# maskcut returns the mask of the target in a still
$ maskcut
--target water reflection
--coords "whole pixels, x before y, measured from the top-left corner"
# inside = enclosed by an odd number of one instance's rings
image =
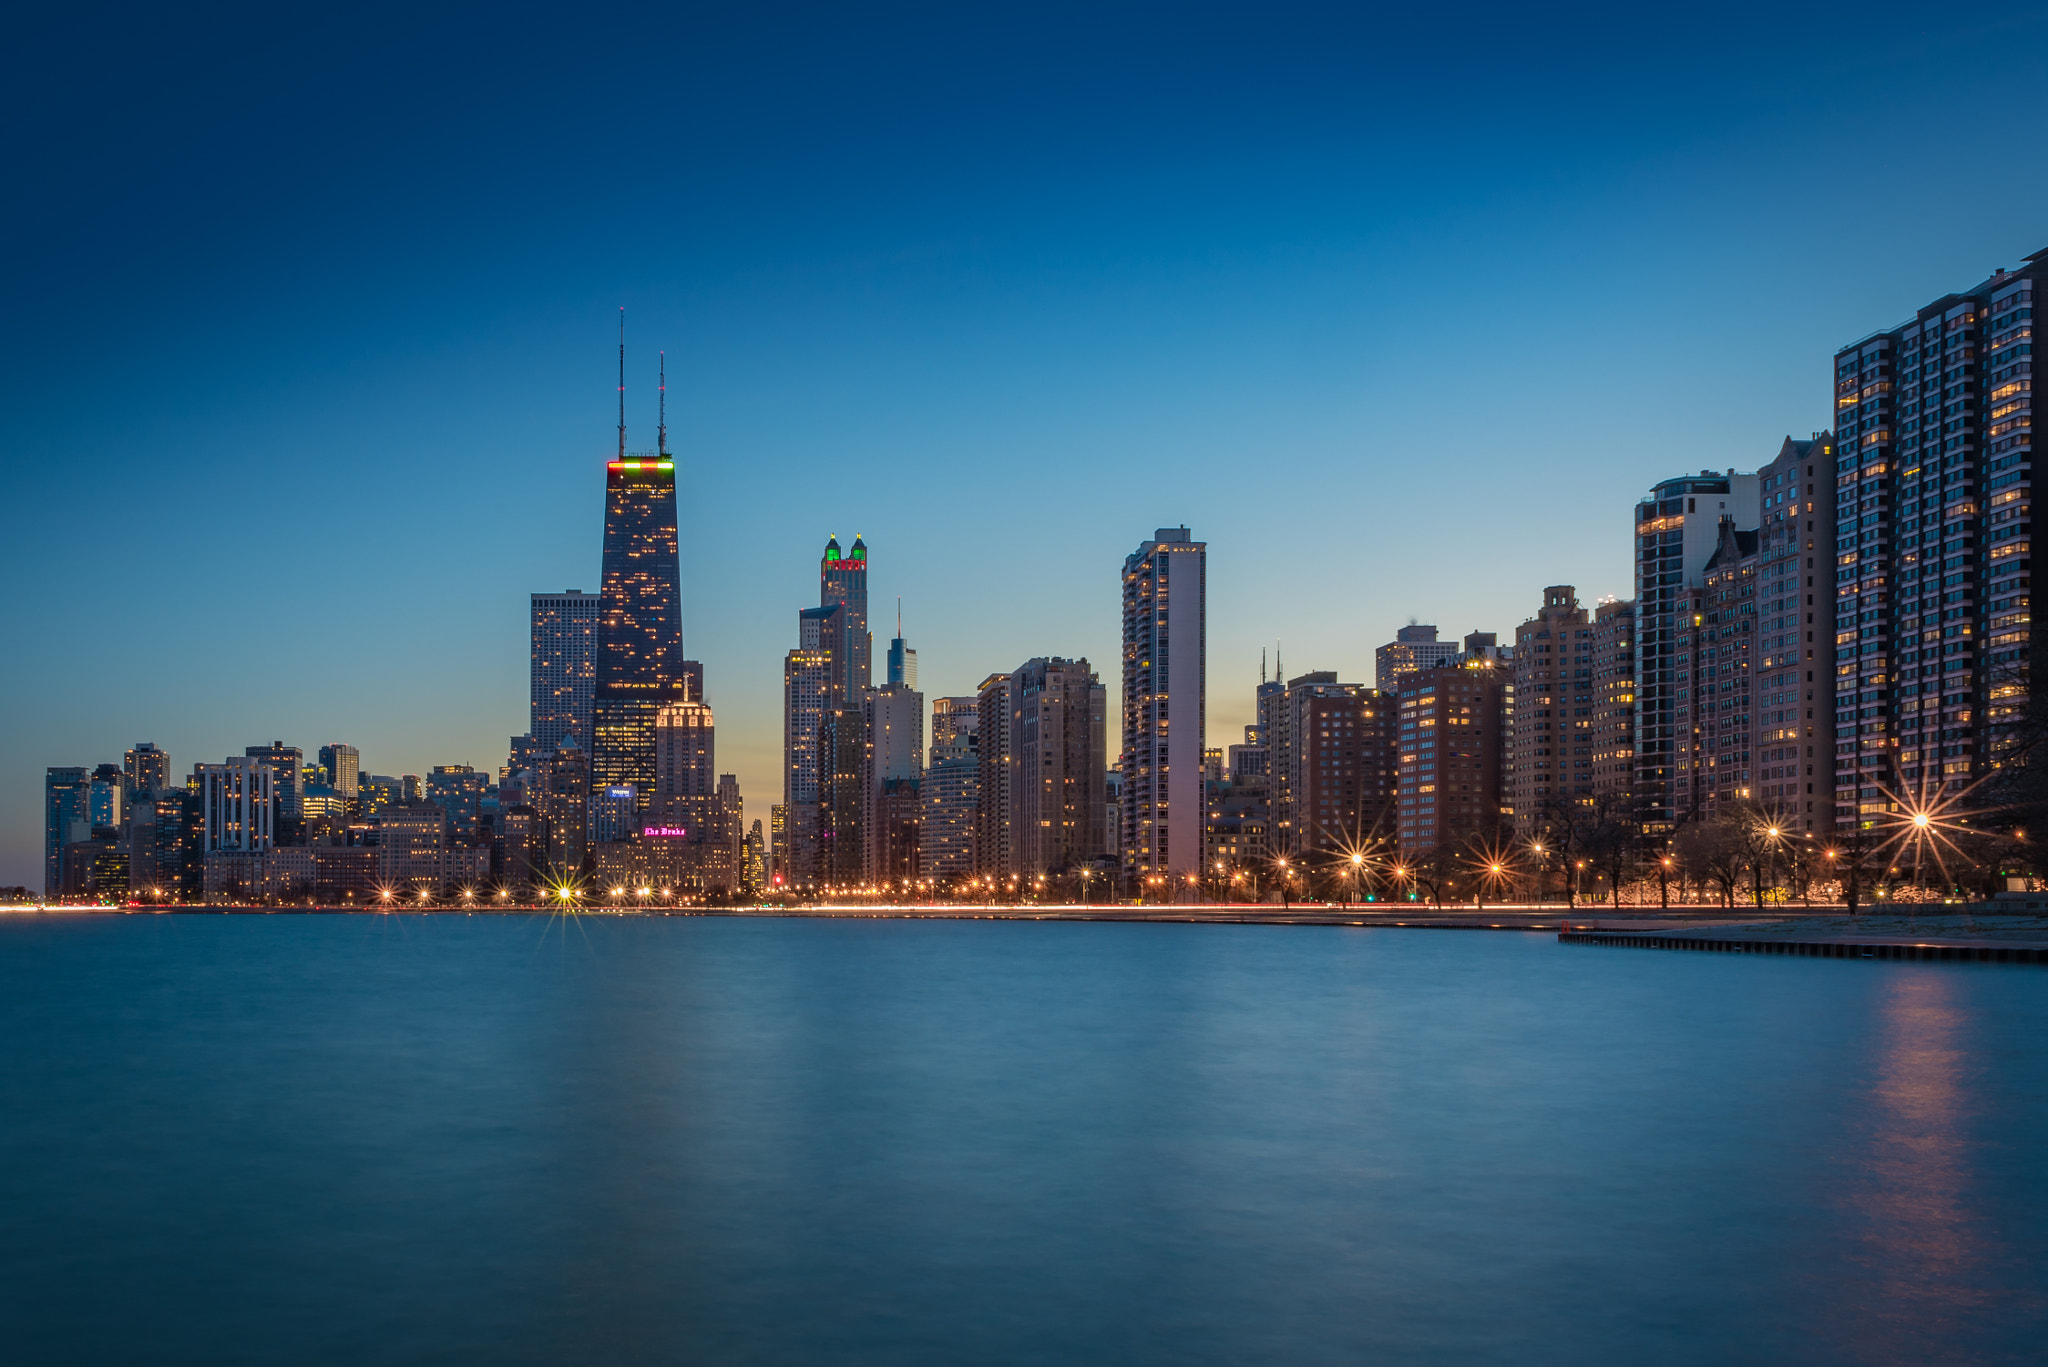
[[[1913,1339],[1929,1346],[1940,1343],[1958,1318],[1986,1308],[1994,1250],[1988,1246],[1971,1132],[1973,1064],[1966,1041],[1966,1012],[1959,997],[1973,987],[1972,974],[1910,967],[1887,975],[1879,987],[1876,1017],[1878,1048],[1855,1206],[1864,1221],[1859,1264],[1868,1277],[1862,1314],[1854,1317],[1867,1352],[1875,1360],[1895,1360]]]

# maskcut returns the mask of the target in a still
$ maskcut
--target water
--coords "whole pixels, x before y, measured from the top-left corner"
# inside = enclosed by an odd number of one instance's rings
[[[1636,953],[1512,933],[1044,923],[629,920],[341,917],[0,918],[0,1356],[13,1363],[1729,1363],[2037,1362],[2048,1323],[2048,1194],[2040,1147],[2048,1128],[2048,974],[2033,968]]]

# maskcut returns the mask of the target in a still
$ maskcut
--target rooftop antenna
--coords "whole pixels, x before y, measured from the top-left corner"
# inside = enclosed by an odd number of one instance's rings
[[[662,457],[667,457],[665,415],[665,351],[658,352],[659,364],[658,452]]]
[[[1262,687],[1267,681],[1267,654],[1263,646],[1261,652],[1260,679]]]
[[[900,641],[902,636],[901,596],[897,595],[897,625],[896,638]]]
[[[624,328],[625,311],[622,305],[620,309],[619,376],[618,392],[619,406],[618,445],[618,459],[623,461],[626,454],[625,399],[625,384],[624,380],[625,358]]]
[[[1283,672],[1281,664],[1281,652],[1280,645],[1276,640],[1274,659],[1274,681],[1279,682],[1283,680]]]

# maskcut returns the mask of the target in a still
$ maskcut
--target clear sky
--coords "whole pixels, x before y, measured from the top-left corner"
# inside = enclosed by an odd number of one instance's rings
[[[2038,133],[2048,23],[2040,8],[1764,5],[1608,8],[1035,5],[818,6],[169,8],[50,6],[13,15],[0,73],[7,155],[0,226],[0,449],[6,476],[0,750],[0,882],[40,886],[42,772],[156,740],[181,772],[254,743],[351,741],[380,774],[461,761],[495,769],[526,722],[526,594],[598,584],[603,464],[614,443],[616,309],[628,308],[631,447],[653,445],[655,351],[668,351],[671,444],[679,456],[687,650],[705,663],[722,768],[739,772],[751,820],[779,798],[780,670],[828,533],[868,538],[879,636],[899,592],[927,696],[959,692],[1036,654],[1086,655],[1114,683],[1120,560],[1157,526],[1185,523],[1210,544],[1209,741],[1226,744],[1248,718],[1262,643],[1282,642],[1287,666],[1370,682],[1372,650],[1408,619],[1508,633],[1552,582],[1626,595],[1631,503],[1658,477],[1757,462],[1828,422],[1832,349],[2048,244]]]

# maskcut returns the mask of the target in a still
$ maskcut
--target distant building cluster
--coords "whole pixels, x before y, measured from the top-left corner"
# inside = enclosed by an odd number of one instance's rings
[[[48,770],[45,880],[52,895],[377,899],[479,887],[534,892],[589,883],[719,898],[889,891],[931,897],[1279,896],[1322,890],[1393,858],[1413,873],[1518,847],[1566,851],[1611,827],[1652,845],[1742,812],[1790,835],[1839,833],[1899,808],[1900,794],[1979,780],[2009,751],[2029,703],[2032,312],[2045,251],[1837,352],[1831,429],[1785,443],[1753,471],[1707,471],[1661,480],[1632,509],[1633,598],[1582,604],[1573,585],[1543,587],[1506,643],[1488,631],[1440,641],[1437,626],[1409,623],[1375,651],[1373,685],[1264,666],[1243,740],[1211,747],[1207,732],[1206,546],[1183,527],[1158,529],[1122,562],[1120,658],[1114,670],[1049,652],[985,677],[974,695],[925,699],[900,623],[875,682],[865,539],[829,540],[785,663],[782,801],[743,832],[737,780],[718,772],[703,667],[682,654],[674,467],[666,450],[618,458],[609,463],[601,591],[532,595],[531,723],[494,776],[458,764],[398,777],[365,774],[353,746],[257,745],[174,781],[168,755],[144,742],[114,764]],[[1113,739],[1105,671],[1119,692]]]

